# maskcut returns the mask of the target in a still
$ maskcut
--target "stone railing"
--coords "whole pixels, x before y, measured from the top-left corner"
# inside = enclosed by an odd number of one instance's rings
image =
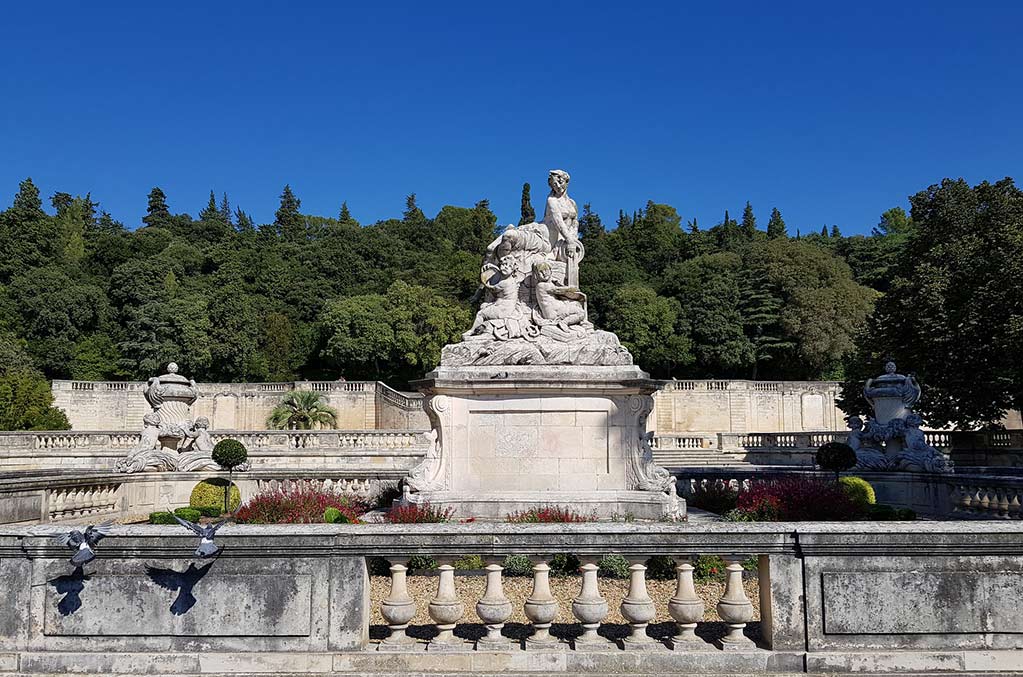
[[[50,522],[81,522],[87,520],[130,518],[143,519],[152,511],[188,506],[191,491],[200,480],[215,477],[228,478],[224,472],[186,473],[168,472],[125,475],[117,473],[84,471],[73,475],[54,470],[0,473],[0,524]],[[243,501],[261,491],[306,485],[372,502],[384,491],[397,491],[401,479],[407,475],[407,469],[365,466],[345,469],[323,469],[257,470],[233,473],[232,480],[239,486]]]
[[[873,486],[879,503],[912,509],[923,515],[944,519],[969,519],[1018,520],[1023,518],[1023,477],[971,473],[935,474],[887,472],[851,472],[842,474],[864,477]],[[776,467],[719,468],[687,468],[676,471],[678,493],[689,501],[703,487],[728,485],[741,492],[747,490],[756,483],[796,476],[805,477],[834,478],[834,473]]]
[[[182,528],[165,526],[118,527],[97,546],[97,559],[77,571],[68,564],[69,551],[51,540],[56,528],[0,528],[0,587],[5,592],[4,623],[0,623],[0,665],[17,674],[363,674],[515,675],[520,674],[823,674],[986,673],[1023,666],[1023,633],[1016,600],[1023,592],[1023,525],[1012,523],[963,523],[755,524],[603,524],[538,525],[484,524],[226,526],[217,535],[221,556],[203,563],[194,559],[195,536]],[[505,628],[513,609],[504,587],[502,561],[511,554],[532,559],[532,582],[522,610],[529,625]],[[612,604],[597,584],[597,558],[620,553],[629,563],[629,579],[620,583],[622,627],[605,623]],[[695,593],[692,557],[717,554],[725,559],[724,584],[709,601],[724,623],[705,622],[706,603]],[[578,592],[569,604],[553,597],[549,576],[552,556],[576,554],[582,565],[571,583]],[[647,559],[655,554],[674,559],[675,581],[668,591],[646,584]],[[486,561],[485,585],[459,586],[453,559],[476,554]],[[428,586],[409,586],[408,561],[414,556],[435,558],[440,570]],[[368,571],[369,558],[383,558],[389,567],[389,592],[374,594]],[[756,587],[744,587],[742,562],[756,556]],[[471,606],[484,625],[462,625]],[[387,626],[371,626],[371,609],[378,608]],[[424,625],[409,625],[424,607],[431,621]],[[758,600],[760,620],[755,622],[751,589]],[[512,629],[527,636],[513,641]]]
[[[307,465],[320,462],[327,466],[337,463],[359,463],[361,457],[374,459],[371,463],[405,463],[405,459],[424,455],[429,446],[422,430],[359,430],[353,431],[331,430],[305,431],[216,431],[210,435],[214,443],[227,438],[240,440],[247,448],[255,466],[287,467],[291,464]],[[99,470],[111,469],[115,463],[140,442],[140,434],[121,431],[65,431],[61,432],[0,432],[0,469],[82,468]]]
[[[819,391],[828,391],[840,389],[841,383],[833,381],[757,381],[738,379],[724,380],[702,379],[676,380],[663,381],[661,389],[668,391],[727,391],[731,390],[761,392],[804,391],[815,389]]]
[[[296,390],[311,390],[319,392],[341,391],[346,392],[369,392],[375,389],[377,382],[373,381],[293,381],[289,382],[245,383],[215,383],[211,382],[198,384],[200,392],[230,391],[240,393],[281,393]],[[54,391],[63,390],[100,392],[119,391],[143,391],[147,384],[143,381],[118,382],[104,381],[78,381],[54,380],[52,386]]]
[[[693,449],[715,449],[719,448],[718,436],[714,434],[688,433],[674,433],[674,434],[655,435],[651,441],[651,448],[654,452]]]

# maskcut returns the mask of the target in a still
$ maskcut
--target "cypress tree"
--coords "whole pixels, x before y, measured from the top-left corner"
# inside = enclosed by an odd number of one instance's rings
[[[199,213],[200,220],[211,222],[220,221],[222,216],[215,199],[214,191],[212,189],[210,192],[207,206]]]
[[[530,185],[528,182],[523,184],[521,196],[520,216],[520,220],[518,225],[522,225],[535,222],[536,218],[534,208],[532,207],[530,193]]]

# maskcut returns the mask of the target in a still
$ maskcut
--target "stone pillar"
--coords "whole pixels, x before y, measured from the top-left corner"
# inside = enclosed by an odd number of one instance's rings
[[[725,556],[727,577],[725,591],[717,606],[718,615],[729,625],[729,633],[718,641],[719,647],[724,650],[738,650],[755,648],[753,642],[742,633],[747,623],[753,618],[753,606],[745,592],[742,579],[743,569],[740,558]]]
[[[604,598],[600,596],[598,585],[598,566],[596,558],[590,557],[582,557],[581,562],[582,582],[579,594],[572,602],[572,610],[573,614],[583,627],[584,633],[573,642],[576,648],[585,647],[589,648],[605,645],[609,643],[597,634],[601,622],[607,615],[609,610],[607,602]]]
[[[498,564],[496,560],[488,558],[486,568],[487,583],[484,595],[475,606],[477,614],[487,627],[487,635],[477,642],[477,650],[506,650],[512,648],[511,643],[501,636],[501,631],[512,610],[512,606],[510,601],[503,592],[502,581],[503,566]]]
[[[655,606],[647,591],[645,576],[646,569],[645,558],[629,558],[630,566],[630,581],[629,590],[621,605],[621,614],[629,623],[631,627],[631,634],[623,640],[623,648],[628,650],[637,649],[647,649],[655,646],[656,642],[645,633],[650,621],[654,619],[656,612]]]
[[[428,643],[427,651],[449,650],[460,648],[461,640],[454,636],[453,631],[457,623],[464,615],[464,606],[455,591],[453,558],[437,558],[439,571],[437,595],[429,602],[428,611],[431,618],[436,624],[439,635]]]
[[[524,605],[524,614],[531,621],[536,632],[525,640],[525,649],[538,649],[555,648],[558,644],[558,640],[549,634],[549,630],[559,611],[557,600],[552,595],[549,584],[549,574],[550,568],[545,558],[535,558],[533,562],[533,588]]]
[[[694,568],[691,563],[690,558],[680,558],[676,566],[677,576],[677,582],[675,594],[668,602],[668,612],[678,625],[678,633],[672,638],[671,647],[676,650],[698,647],[701,641],[695,634],[696,625],[704,617],[704,605],[702,599],[696,594],[693,577]]]
[[[407,635],[407,627],[416,614],[416,604],[408,593],[406,581],[408,558],[392,559],[390,568],[391,576],[391,585],[389,595],[381,603],[381,614],[388,625],[391,634],[379,644],[379,649],[403,649],[415,646],[415,640]]]

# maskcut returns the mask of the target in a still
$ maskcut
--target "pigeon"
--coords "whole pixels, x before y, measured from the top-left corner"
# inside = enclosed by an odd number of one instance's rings
[[[217,555],[220,551],[220,547],[213,542],[213,538],[218,530],[230,520],[226,519],[222,520],[213,524],[202,525],[193,523],[178,516],[172,512],[172,515],[179,524],[195,533],[200,539],[199,544],[194,553],[197,558],[204,559],[208,559]]]
[[[76,529],[66,533],[55,535],[51,538],[77,552],[69,559],[72,566],[79,567],[95,559],[95,553],[93,547],[105,536],[109,533],[113,520],[95,526],[91,525],[87,527],[84,533]]]

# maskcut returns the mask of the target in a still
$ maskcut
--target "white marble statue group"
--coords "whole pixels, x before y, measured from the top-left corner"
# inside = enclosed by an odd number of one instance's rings
[[[166,374],[150,378],[143,394],[153,410],[143,417],[143,428],[140,441],[116,466],[117,471],[127,473],[164,470],[190,471],[219,469],[218,464],[212,460],[213,443],[209,430],[210,424],[206,416],[191,420],[190,406],[199,398],[199,391],[194,380],[187,379],[179,374],[177,363],[168,364]]]
[[[578,212],[575,201],[568,196],[569,173],[561,170],[551,170],[548,181],[551,191],[547,199],[543,221],[508,227],[487,248],[481,270],[482,302],[471,328],[463,336],[462,342],[445,346],[440,364],[447,366],[498,364],[562,364],[615,366],[632,364],[632,357],[612,333],[596,330],[588,318],[586,295],[579,290],[579,267],[585,253],[578,231]]]
[[[921,387],[913,376],[898,374],[895,363],[889,360],[885,366],[885,375],[867,380],[863,394],[874,410],[874,417],[851,416],[846,420],[850,431],[847,442],[856,452],[857,462],[854,470],[927,472],[932,473],[952,472],[952,463],[939,450],[928,444],[920,427],[923,423],[922,417],[911,409],[921,396]]]

